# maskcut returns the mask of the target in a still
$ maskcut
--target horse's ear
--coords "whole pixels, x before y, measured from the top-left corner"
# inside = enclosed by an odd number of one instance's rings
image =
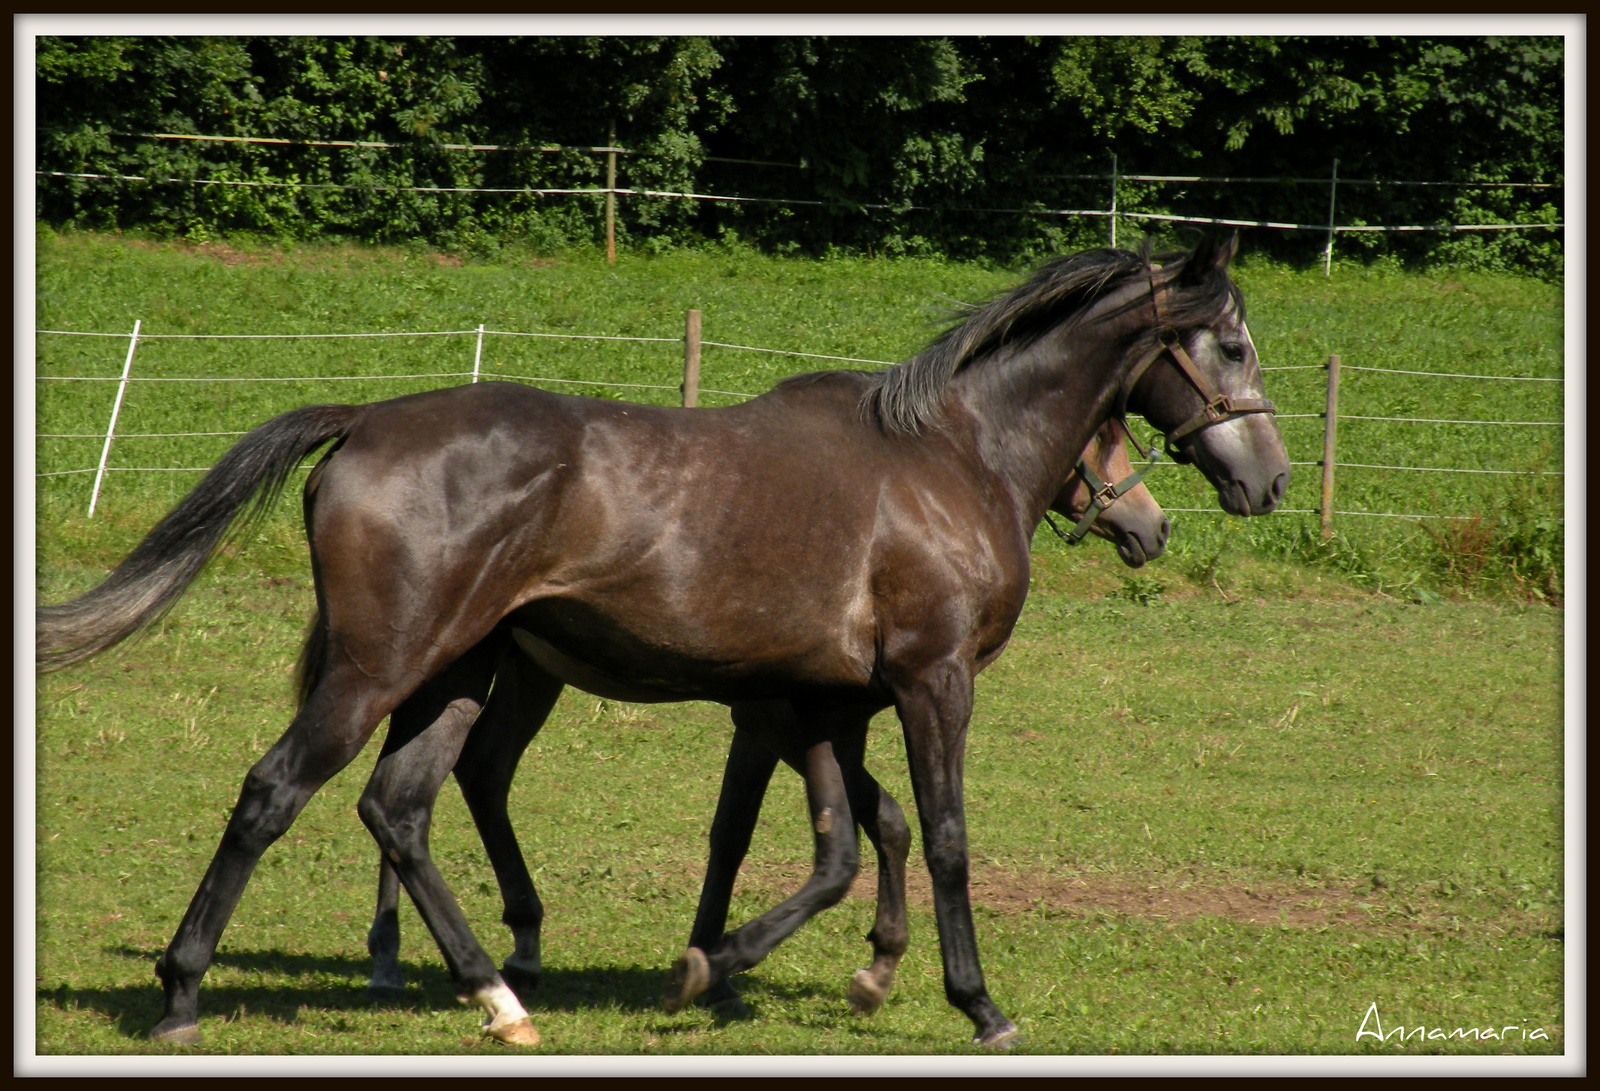
[[[1237,252],[1238,246],[1238,233],[1236,229],[1228,237],[1208,236],[1201,241],[1184,264],[1184,277],[1186,281],[1196,282],[1214,271],[1220,272],[1225,270]]]

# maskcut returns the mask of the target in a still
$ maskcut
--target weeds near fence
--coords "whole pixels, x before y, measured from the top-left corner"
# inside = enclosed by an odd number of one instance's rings
[[[1481,512],[1463,520],[1446,521],[1423,528],[1434,551],[1431,563],[1442,586],[1471,595],[1479,595],[1508,586],[1527,599],[1560,605],[1564,597],[1564,527],[1558,515],[1560,498],[1550,496],[1553,487],[1533,478],[1500,497],[1493,512]]]
[[[1324,538],[1310,519],[1276,521],[1260,528],[1250,527],[1247,536],[1251,546],[1265,554],[1334,572],[1353,583],[1373,589],[1381,589],[1383,579],[1377,562],[1371,551],[1338,529]]]

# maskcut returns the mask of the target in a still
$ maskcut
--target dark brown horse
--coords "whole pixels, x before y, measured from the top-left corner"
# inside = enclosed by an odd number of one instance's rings
[[[510,786],[522,754],[542,726],[563,686],[515,647],[506,646],[484,709],[470,727],[455,717],[416,738],[395,755],[391,788],[408,800],[420,800],[439,788],[449,761],[475,820],[503,895],[503,921],[513,932],[514,950],[501,966],[502,977],[519,995],[537,986],[541,971],[540,933],[543,909],[512,829],[507,805]],[[733,883],[756,823],[764,790],[781,755],[794,764],[801,756],[783,753],[796,714],[785,700],[735,703],[732,712],[736,727],[711,838],[707,878],[690,941],[690,952],[736,951],[746,937],[742,931],[723,937]],[[1072,533],[1055,532],[1074,545],[1090,533],[1112,542],[1126,565],[1137,568],[1163,552],[1171,524],[1129,461],[1124,423],[1108,419],[1086,448],[1050,509],[1075,523]],[[911,837],[899,806],[863,767],[843,768],[856,824],[865,829],[879,859],[877,920],[868,938],[875,950],[872,965],[853,976],[848,993],[853,1010],[864,1015],[876,1010],[887,996],[906,945],[905,865]],[[369,991],[387,997],[404,991],[404,976],[399,964],[398,875],[387,858],[380,856],[379,894],[367,945],[375,961]],[[707,1001],[725,1016],[745,1011],[726,975],[711,981],[709,959],[692,954],[670,983],[667,1005],[673,1010],[708,988]],[[819,911],[843,896],[818,875],[801,910]],[[425,814],[390,820],[422,831],[431,827],[431,798]],[[406,770],[413,780],[398,791]]]
[[[948,999],[973,1022],[979,1042],[1001,1046],[1017,1031],[989,997],[981,974],[968,894],[962,760],[976,674],[1003,651],[1027,593],[1029,537],[1078,456],[1104,421],[1133,408],[1165,433],[1174,457],[1197,464],[1233,514],[1265,514],[1280,502],[1290,471],[1244,321],[1243,299],[1225,272],[1234,244],[1206,243],[1158,268],[1139,255],[1106,249],[1060,259],[969,317],[908,362],[872,375],[829,373],[789,382],[737,408],[686,411],[563,396],[507,384],[477,384],[361,406],[313,406],[283,414],[246,435],[100,586],[70,603],[37,611],[38,663],[48,669],[83,659],[147,626],[178,598],[251,498],[268,502],[303,455],[333,443],[307,482],[303,502],[320,618],[306,646],[305,699],[285,734],[250,771],[211,864],[158,967],[166,1008],[151,1036],[180,1042],[198,1039],[198,984],[256,863],[324,782],[351,761],[387,714],[391,734],[358,809],[433,933],[461,993],[486,1007],[495,1037],[536,1040],[525,1012],[481,948],[427,854],[425,837],[388,817],[415,812],[389,783],[397,752],[422,732],[481,710],[499,658],[491,635],[502,628],[546,674],[596,694],[631,701],[787,701],[794,712],[782,749],[800,757],[826,881],[855,870],[854,820],[844,774],[870,715],[892,705],[901,722],[934,896]]]

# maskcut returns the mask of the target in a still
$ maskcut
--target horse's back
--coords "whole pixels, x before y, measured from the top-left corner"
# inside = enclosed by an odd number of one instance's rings
[[[973,584],[1012,584],[989,529],[994,511],[955,460],[939,459],[940,441],[887,436],[859,408],[870,377],[845,373],[807,377],[737,407],[686,410],[553,394],[511,384],[481,384],[369,405],[325,469],[310,528],[331,624],[360,628],[366,619],[402,619],[402,626],[441,630],[434,642],[454,646],[509,616],[552,651],[616,679],[647,682],[667,695],[750,695],[784,684],[851,687],[869,684],[884,629],[902,623],[900,599],[926,601],[928,585],[950,585],[939,611],[955,619],[986,607],[957,602]],[[372,636],[374,659],[398,640],[386,631]]]

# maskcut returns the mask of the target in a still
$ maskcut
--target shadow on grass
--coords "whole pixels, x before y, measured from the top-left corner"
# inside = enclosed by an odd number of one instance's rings
[[[211,965],[272,978],[258,985],[201,983],[200,1017],[234,1019],[245,1013],[289,1025],[300,1021],[302,1008],[326,1012],[388,1010],[420,1014],[459,1007],[451,977],[441,965],[400,962],[408,984],[403,995],[374,996],[365,990],[372,963],[369,959],[338,955],[309,955],[276,950],[219,950]],[[665,968],[595,965],[587,967],[545,969],[538,989],[521,992],[520,998],[536,1021],[541,1012],[577,1013],[602,1009],[633,1013],[659,1012],[668,1020],[654,1030],[660,1034],[693,1028],[661,1011],[661,994],[668,974]],[[36,998],[61,1010],[92,1009],[114,1022],[120,1034],[142,1039],[163,1014],[162,990],[152,971],[161,950],[120,945],[106,949],[113,957],[146,964],[152,972],[148,985],[76,988],[64,985],[37,991]],[[763,1002],[782,1004],[824,995],[829,989],[778,985],[751,973],[734,977],[735,986],[744,992],[757,1014]]]

